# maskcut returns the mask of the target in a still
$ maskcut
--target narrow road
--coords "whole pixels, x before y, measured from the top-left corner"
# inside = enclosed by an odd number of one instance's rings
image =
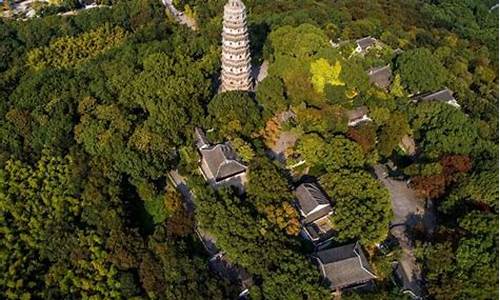
[[[195,213],[195,197],[193,193],[189,189],[187,185],[184,177],[179,174],[177,170],[173,170],[169,172],[169,176],[171,180],[182,195],[185,201],[185,204],[187,211],[193,214]],[[195,230],[198,236],[205,247],[205,248],[211,257],[219,253],[220,252],[216,245],[216,241],[215,237],[199,228],[196,223],[196,226]]]
[[[402,251],[402,255],[399,262],[404,273],[408,281],[405,285],[417,295],[422,295],[423,293],[421,270],[416,262],[414,251],[413,242],[407,234],[407,230],[412,228],[419,223],[424,225],[427,230],[432,230],[435,223],[434,215],[425,209],[425,201],[418,198],[413,190],[407,186],[406,182],[393,179],[388,177],[388,171],[386,166],[379,164],[374,167],[376,175],[382,183],[390,192],[394,217],[391,223],[391,232],[394,237],[398,239]]]
[[[194,31],[198,29],[197,28],[196,21],[192,18],[188,16],[184,15],[184,13],[176,9],[172,2],[172,0],[161,0],[164,5],[169,11],[176,21],[180,24],[188,26],[188,27]]]
[[[210,257],[209,264],[210,269],[221,277],[225,278],[234,284],[239,284],[241,289],[238,300],[248,294],[248,289],[253,283],[252,277],[242,268],[226,259],[225,254],[218,249],[216,245],[216,240],[214,236],[198,227],[198,224],[195,224],[195,231]],[[184,177],[179,174],[177,170],[171,170],[168,174],[171,181],[181,193],[185,201],[186,209],[190,212],[194,214],[195,210],[195,195],[189,190]]]

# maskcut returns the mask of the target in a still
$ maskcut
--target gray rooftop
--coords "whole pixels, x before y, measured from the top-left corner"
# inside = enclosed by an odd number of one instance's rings
[[[378,41],[370,36],[368,37],[366,37],[356,40],[356,43],[361,49],[363,51],[372,46],[375,45],[376,41]]]
[[[368,71],[368,74],[370,83],[374,84],[379,87],[385,89],[386,89],[390,86],[392,79],[392,71],[390,65],[385,65],[387,66],[376,68],[374,68]]]
[[[196,145],[198,149],[204,148],[209,146],[210,144],[202,129],[198,128],[195,128],[195,139]]]
[[[355,243],[319,251],[316,254],[324,279],[328,281],[332,290],[353,286],[365,283],[375,278],[376,278],[369,266],[366,258],[359,243]]]
[[[295,194],[298,200],[298,205],[300,209],[304,216],[309,218],[313,214],[318,216],[314,219],[309,221],[312,221],[328,214],[331,209],[330,202],[327,197],[324,193],[316,184],[312,183],[303,183],[296,188]]]
[[[346,111],[345,114],[348,119],[349,122],[353,122],[357,120],[362,119],[368,112],[368,107],[364,106],[361,106],[361,107],[354,108],[356,109]]]
[[[222,180],[246,171],[246,166],[245,166],[236,160],[236,155],[229,145],[225,144],[220,144],[200,149],[203,158],[214,177],[215,180],[218,181]]]
[[[446,88],[439,91],[425,95],[420,98],[423,100],[429,100],[446,101],[454,101],[455,99],[453,96],[453,92],[447,88]]]

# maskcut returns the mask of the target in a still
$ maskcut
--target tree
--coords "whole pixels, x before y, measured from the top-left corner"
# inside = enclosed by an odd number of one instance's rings
[[[282,80],[280,78],[273,76],[269,76],[257,85],[256,98],[258,102],[263,108],[264,112],[269,116],[271,116],[279,112],[287,110],[289,103],[284,94],[284,88]]]
[[[310,71],[312,75],[312,79],[311,80],[314,88],[318,93],[322,94],[324,93],[325,85],[329,84],[333,86],[339,86],[345,85],[339,78],[342,70],[342,66],[340,61],[336,61],[335,65],[331,66],[327,60],[323,58],[321,58],[311,63]]]
[[[8,161],[4,169],[0,170],[0,205],[3,209],[1,217],[5,238],[1,241],[3,249],[8,249],[0,265],[2,275],[0,279],[1,293],[10,297],[38,297],[42,298],[63,296],[121,298],[121,291],[118,282],[120,274],[117,263],[126,261],[119,259],[111,243],[105,244],[110,231],[122,231],[123,241],[137,239],[121,226],[119,215],[112,208],[116,203],[112,196],[93,183],[97,178],[85,179],[85,171],[76,159],[71,156],[62,157],[53,156],[46,150],[34,168],[19,161]],[[92,224],[91,214],[99,214],[101,225],[97,226]],[[134,247],[125,247],[122,258],[133,252]],[[135,267],[133,260],[129,260],[132,264],[126,268]],[[107,203],[98,202],[107,197]],[[110,191],[114,188],[108,184]],[[104,206],[102,211],[97,210]]]
[[[261,115],[259,110],[253,99],[247,94],[243,92],[233,91],[229,91],[218,95],[213,98],[208,105],[208,111],[211,123],[219,130],[222,136],[229,136],[241,134],[248,137],[253,132],[262,125]]]
[[[164,200],[165,202],[165,206],[169,213],[167,220],[167,233],[172,235],[176,237],[183,237],[193,233],[194,225],[194,219],[192,213],[185,208],[183,199],[181,194],[173,187],[169,186],[166,191]]]
[[[396,65],[396,70],[399,74],[403,83],[410,92],[413,93],[432,91],[442,88],[443,85],[447,78],[447,73],[439,60],[426,48],[417,48],[417,49],[406,51],[397,58]]]
[[[328,152],[327,148],[328,144],[324,139],[315,133],[303,135],[296,145],[297,151],[301,154],[303,158],[309,166],[314,166],[323,165],[327,158]]]
[[[428,282],[427,287],[431,295],[437,299],[462,298],[472,298],[476,299],[498,297],[497,281],[498,273],[498,254],[495,250],[498,242],[498,217],[492,214],[486,214],[476,211],[472,211],[459,220],[459,224],[461,232],[456,242],[458,246],[453,246],[451,242],[446,241],[433,244],[427,243],[424,247],[423,255],[420,259],[424,266],[424,271]]]
[[[376,135],[376,127],[371,123],[364,123],[357,127],[349,127],[347,134],[348,137],[353,140],[360,145],[366,155],[375,148],[376,140],[377,136]]]
[[[467,117],[464,113],[445,103],[428,102],[422,103],[415,107],[410,111],[410,123],[413,130],[416,134],[420,147],[422,147],[425,154],[430,157],[437,157],[441,154],[462,154],[467,155],[477,151],[481,144],[479,141],[478,128],[471,119]]]
[[[274,225],[264,221],[261,217],[255,218],[252,202],[239,199],[225,190],[214,192],[207,190],[201,190],[196,194],[201,197],[197,209],[198,219],[201,226],[213,234],[217,240],[217,244],[223,249],[230,261],[237,263],[262,280],[262,284],[252,288],[251,295],[260,294],[263,298],[274,299],[290,298],[295,299],[309,298],[314,299],[320,299],[328,296],[328,291],[319,285],[319,274],[312,264],[298,250],[297,241],[288,237]]]
[[[377,145],[378,150],[381,155],[387,157],[391,155],[393,151],[400,143],[404,135],[410,133],[410,127],[406,115],[402,113],[395,112],[391,113],[389,118],[383,126],[381,127],[379,137],[379,142]]]
[[[363,244],[370,245],[383,241],[387,235],[389,224],[392,218],[392,211],[389,192],[385,188],[381,187],[380,183],[365,171],[359,171],[350,173],[338,171],[340,172],[330,173],[320,176],[320,182],[322,186],[333,200],[334,206],[334,213],[331,219],[338,234],[337,236],[340,241],[344,241],[360,239]]]
[[[28,65],[37,71],[47,67],[66,68],[78,65],[120,44],[126,39],[127,35],[125,31],[120,27],[112,28],[108,25],[86,33],[78,37],[63,37],[52,41],[48,47],[38,48],[31,50],[28,54]]]
[[[267,159],[254,159],[250,165],[248,177],[247,194],[259,212],[266,216],[267,220],[273,224],[276,224],[280,229],[284,229],[289,235],[297,235],[300,231],[300,223],[298,213],[292,204],[293,198],[289,188],[289,185],[285,177],[281,174],[279,169]]]

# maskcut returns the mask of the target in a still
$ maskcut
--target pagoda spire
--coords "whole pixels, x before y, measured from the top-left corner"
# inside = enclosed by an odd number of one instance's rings
[[[241,0],[229,0],[224,9],[222,40],[222,56],[221,85],[220,92],[235,90],[240,90],[245,91],[252,90],[253,84],[251,74],[251,61],[249,39],[246,20],[246,8]]]

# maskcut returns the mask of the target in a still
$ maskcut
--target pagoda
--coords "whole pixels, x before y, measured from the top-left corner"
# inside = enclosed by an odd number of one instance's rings
[[[236,90],[247,91],[252,90],[253,86],[251,74],[251,60],[249,38],[246,21],[246,8],[241,0],[229,0],[224,9],[222,40],[222,60],[221,83],[220,92]]]

